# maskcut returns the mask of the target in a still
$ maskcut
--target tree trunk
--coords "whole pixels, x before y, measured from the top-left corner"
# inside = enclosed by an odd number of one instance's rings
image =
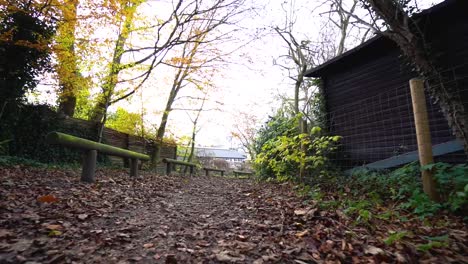
[[[58,110],[59,112],[68,116],[73,116],[75,111],[78,89],[86,89],[86,82],[80,73],[77,64],[77,56],[75,52],[75,36],[77,21],[77,6],[80,1],[74,0],[70,0],[59,6],[63,15],[63,20],[59,23],[57,31],[56,40],[57,43],[55,48],[58,62],[56,68],[59,80],[59,83],[61,90],[58,96],[59,105]]]
[[[187,159],[187,162],[192,162],[194,154],[195,147],[196,131],[196,122],[194,122],[194,127],[192,131],[192,135],[190,147],[190,152]],[[184,172],[184,174],[187,173],[188,167],[185,167]]]
[[[166,128],[169,115],[169,114],[171,110],[171,106],[174,100],[173,98],[172,100],[168,100],[165,110],[162,117],[160,125],[158,128],[156,138],[155,146],[152,153],[151,154],[151,167],[152,169],[156,169],[158,163],[159,163],[162,144],[163,144],[163,140]],[[170,97],[172,98],[172,92]]]

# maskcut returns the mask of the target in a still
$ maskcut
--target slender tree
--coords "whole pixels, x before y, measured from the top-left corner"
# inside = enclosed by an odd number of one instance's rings
[[[180,55],[162,63],[175,69],[175,73],[166,103],[156,135],[156,139],[157,143],[152,154],[152,168],[156,167],[160,157],[160,151],[170,114],[173,109],[173,105],[182,89],[188,85],[192,84],[203,89],[202,81],[196,79],[203,76],[202,71],[209,69],[213,70],[221,64],[225,63],[225,57],[229,55],[232,51],[221,52],[215,45],[225,41],[229,41],[228,35],[217,29],[222,26],[230,24],[238,15],[242,14],[246,10],[241,8],[243,0],[233,0],[228,2],[220,0],[216,0],[208,12],[205,12],[186,26],[190,26],[181,38],[188,39],[191,41],[185,41],[182,47]]]
[[[237,120],[232,129],[231,133],[232,137],[238,139],[242,147],[249,155],[251,160],[254,160],[256,155],[255,150],[254,142],[256,134],[256,130],[258,122],[258,120],[256,116],[250,113],[246,112],[240,112],[237,116]]]

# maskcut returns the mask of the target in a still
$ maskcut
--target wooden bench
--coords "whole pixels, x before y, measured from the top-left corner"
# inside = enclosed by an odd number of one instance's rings
[[[170,175],[175,165],[180,165],[189,167],[190,175],[193,175],[194,167],[198,165],[197,164],[188,162],[186,162],[174,159],[164,158],[162,161],[167,164],[166,167],[166,174],[169,175]]]
[[[76,148],[84,151],[85,155],[82,165],[82,170],[81,181],[90,183],[95,181],[94,177],[96,166],[97,152],[109,155],[121,157],[130,159],[130,176],[134,177],[138,176],[138,164],[139,160],[150,160],[149,156],[144,154],[100,143],[66,134],[58,132],[51,132],[46,137],[46,141],[50,144],[60,145],[73,148]]]
[[[245,175],[251,175],[254,173],[252,172],[242,171],[238,171],[234,170],[233,172],[236,177],[238,176]]]
[[[209,176],[209,171],[211,171],[220,172],[222,177],[223,175],[224,177],[224,174],[225,170],[212,168],[205,168],[207,167],[203,168],[204,171],[205,169],[205,175],[208,176]]]

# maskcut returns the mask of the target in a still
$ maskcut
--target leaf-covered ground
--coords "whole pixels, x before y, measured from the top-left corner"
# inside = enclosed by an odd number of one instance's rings
[[[124,171],[98,171],[96,184],[84,184],[79,182],[79,173],[68,170],[52,170],[33,168],[12,167],[0,169],[0,263],[221,263],[408,263],[467,263],[467,228],[458,218],[442,216],[429,220],[407,219],[403,221],[393,218],[385,221],[376,217],[364,224],[359,224],[340,210],[323,208],[318,201],[305,201],[297,196],[290,185],[259,183],[250,180],[215,177],[192,177],[147,175],[135,181],[129,178]]]

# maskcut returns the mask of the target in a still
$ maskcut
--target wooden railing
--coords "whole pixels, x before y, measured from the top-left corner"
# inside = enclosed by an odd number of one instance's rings
[[[234,170],[233,172],[236,177],[238,176],[245,175],[252,175],[253,173],[254,172],[242,171],[238,171]]]
[[[138,164],[139,160],[148,160],[151,158],[147,155],[119,148],[89,140],[58,132],[52,132],[47,135],[46,141],[50,144],[60,145],[78,149],[84,151],[85,155],[82,165],[82,170],[81,181],[88,182],[94,182],[94,178],[96,166],[97,152],[113,156],[116,156],[130,159],[130,176],[134,177],[138,176]]]
[[[224,174],[225,170],[220,169],[210,168],[204,167],[203,170],[205,170],[205,175],[208,176],[209,176],[209,172],[211,171],[220,172],[222,177],[223,175],[224,177]]]
[[[166,174],[169,175],[171,174],[173,169],[174,169],[175,165],[180,165],[189,167],[190,175],[193,175],[195,165],[196,167],[197,165],[197,164],[173,159],[165,158],[162,161],[167,164],[166,167]]]

